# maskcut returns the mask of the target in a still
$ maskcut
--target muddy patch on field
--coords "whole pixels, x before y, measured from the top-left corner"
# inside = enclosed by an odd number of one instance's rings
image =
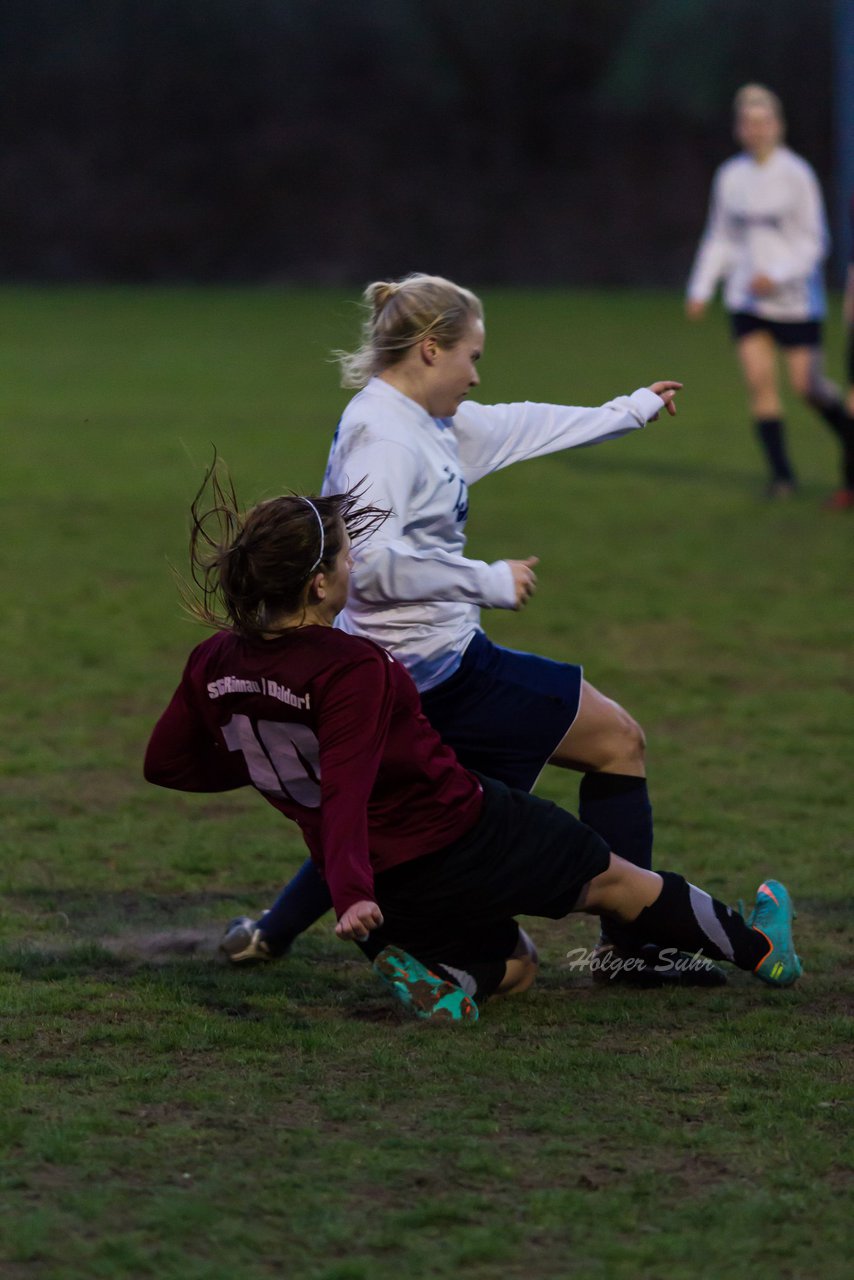
[[[136,960],[149,964],[163,963],[178,957],[202,956],[211,957],[216,955],[222,928],[178,928],[169,930],[130,932],[102,939],[100,944],[106,951],[123,959]]]

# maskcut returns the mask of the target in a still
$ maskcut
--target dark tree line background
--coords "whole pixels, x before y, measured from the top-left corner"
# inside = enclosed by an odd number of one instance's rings
[[[729,105],[737,85],[756,78],[778,90],[788,108],[790,143],[815,165],[829,200],[832,195],[832,0],[358,0],[5,0],[0,11],[0,275],[9,280],[356,282],[417,267],[482,283],[681,284],[704,219],[711,170],[732,151]]]

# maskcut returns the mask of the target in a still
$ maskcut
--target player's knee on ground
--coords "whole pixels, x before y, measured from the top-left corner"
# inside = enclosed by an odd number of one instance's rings
[[[536,947],[532,939],[520,927],[518,944],[506,962],[504,977],[497,990],[497,994],[520,994],[528,990],[535,980],[539,965],[539,959]]]

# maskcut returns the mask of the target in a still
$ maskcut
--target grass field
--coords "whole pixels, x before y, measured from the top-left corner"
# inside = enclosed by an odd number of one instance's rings
[[[790,426],[804,487],[798,500],[768,506],[721,317],[688,329],[673,295],[488,293],[482,398],[599,402],[662,377],[685,380],[679,415],[621,442],[522,465],[476,486],[468,532],[473,556],[541,556],[539,594],[524,615],[490,614],[487,630],[502,642],[584,662],[589,680],[627,705],[647,729],[658,860],[732,902],[772,874],[791,885],[807,974],[792,992],[771,991],[740,972],[715,993],[604,990],[569,972],[565,953],[594,937],[592,921],[530,924],[544,957],[540,982],[527,997],[487,1006],[477,1027],[460,1031],[410,1024],[392,1007],[356,951],[320,922],[278,967],[231,973],[212,958],[218,930],[231,913],[262,907],[303,858],[297,834],[253,793],[194,798],[147,787],[140,776],[143,745],[200,631],[181,616],[168,563],[184,564],[187,506],[215,442],[246,502],[284,487],[315,488],[344,398],[325,354],[356,337],[352,299],[330,291],[0,291],[2,325],[3,805],[0,917],[0,1272],[5,1280],[147,1277],[187,1280],[583,1277],[587,1280],[690,1280],[735,1275],[833,1280],[850,1272],[853,519],[819,510],[837,475],[834,447],[824,428],[793,406]],[[551,770],[539,790],[574,807],[576,778]],[[829,347],[841,365],[841,334],[831,326]]]

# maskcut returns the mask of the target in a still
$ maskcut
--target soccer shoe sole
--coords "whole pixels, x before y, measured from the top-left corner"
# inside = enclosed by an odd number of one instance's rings
[[[374,972],[388,986],[399,1001],[418,1018],[432,1021],[453,1022],[476,1022],[479,1016],[476,1004],[461,988],[439,977],[406,952],[396,946],[387,946],[378,954],[373,963]]]

